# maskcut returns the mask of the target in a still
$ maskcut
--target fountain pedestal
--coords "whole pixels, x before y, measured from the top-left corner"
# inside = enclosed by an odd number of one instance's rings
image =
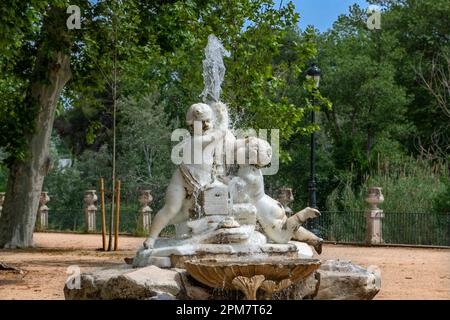
[[[259,288],[265,291],[266,298],[270,298],[274,292],[280,291],[288,287],[292,284],[305,279],[320,267],[320,260],[308,258],[304,259],[287,258],[282,256],[261,257],[251,257],[219,260],[213,259],[197,259],[186,261],[185,266],[188,273],[198,281],[210,287],[218,289],[231,289],[243,291],[246,300],[256,300],[256,294]]]
[[[287,259],[294,258],[312,258],[313,252],[311,248],[303,242],[291,241],[287,244],[261,243],[257,244],[264,237],[259,233],[255,231],[255,235],[249,240],[257,243],[250,246],[248,243],[238,244],[213,244],[193,243],[183,240],[160,238],[155,242],[155,248],[151,249],[141,248],[138,252],[133,261],[133,267],[143,267],[153,265],[163,268],[169,268],[173,267],[180,268],[184,268],[185,261],[194,259],[198,259],[207,257],[213,259],[233,259],[239,257],[243,259],[257,256],[266,258],[273,257],[283,257]]]

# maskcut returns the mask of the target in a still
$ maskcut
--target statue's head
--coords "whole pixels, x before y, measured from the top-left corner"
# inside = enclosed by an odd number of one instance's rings
[[[284,204],[285,202],[286,204],[293,201],[294,200],[292,190],[292,188],[281,188],[278,193],[278,195],[277,199]]]
[[[186,114],[186,123],[189,128],[193,128],[195,122],[198,121],[202,123],[203,130],[207,130],[213,127],[213,116],[214,118],[213,112],[210,106],[204,103],[198,103],[191,105]]]
[[[239,154],[242,154],[242,152],[245,152],[245,160],[247,164],[254,165],[258,167],[264,167],[270,164],[272,156],[272,149],[269,143],[265,140],[254,137],[248,137],[243,141],[246,143],[242,144],[239,140],[235,141],[238,146],[237,153],[239,159]]]
[[[256,165],[260,167],[262,167],[266,166],[271,163],[272,153],[272,149],[269,143],[265,140],[253,137],[249,137],[249,151],[250,157],[253,153],[257,161]]]

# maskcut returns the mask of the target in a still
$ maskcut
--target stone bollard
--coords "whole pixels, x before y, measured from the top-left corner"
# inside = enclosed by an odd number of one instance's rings
[[[379,209],[377,205],[384,201],[384,197],[382,193],[382,188],[378,187],[371,187],[369,189],[367,198],[365,200],[369,205],[368,210],[367,208],[365,213],[366,223],[366,240],[365,238],[367,244],[380,244],[384,242],[382,236],[382,220],[384,216],[383,210]]]
[[[286,214],[289,216],[291,216],[293,212],[291,208],[289,206],[294,200],[292,189],[293,188],[281,188],[279,191],[277,198],[278,201],[282,204],[285,209]]]
[[[96,190],[87,190],[84,195],[84,199],[85,207],[84,211],[85,215],[85,231],[88,232],[95,232],[96,230],[96,214],[97,208],[95,204],[97,200]]]
[[[37,217],[37,223],[36,228],[38,231],[42,231],[47,229],[48,227],[48,213],[49,209],[47,205],[46,204],[50,201],[50,197],[48,196],[48,192],[41,192],[41,194],[39,200],[39,205]]]
[[[153,198],[150,193],[150,190],[141,190],[139,196],[138,200],[141,206],[139,210],[139,219],[138,224],[139,228],[147,233],[149,232],[151,223],[151,214],[152,210],[149,206],[149,203],[151,203],[153,199]]]
[[[1,216],[3,203],[5,198],[5,192],[0,192],[0,218]]]

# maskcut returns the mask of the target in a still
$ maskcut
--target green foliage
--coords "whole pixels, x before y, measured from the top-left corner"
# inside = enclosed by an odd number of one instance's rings
[[[9,165],[18,160],[22,160],[27,156],[26,151],[27,144],[35,130],[37,117],[39,112],[39,103],[33,94],[33,85],[47,83],[49,74],[48,65],[56,51],[70,52],[72,37],[61,36],[68,33],[61,32],[61,28],[65,28],[66,15],[65,8],[68,2],[64,0],[42,1],[26,1],[6,0],[0,7],[1,18],[0,22],[0,93],[3,98],[0,104],[0,145],[8,155],[4,161]]]
[[[442,22],[442,18],[450,8],[448,1],[407,1],[370,1],[383,5],[386,10],[382,12],[382,30],[370,31],[365,27],[366,13],[357,5],[351,6],[349,14],[340,16],[331,29],[318,37],[318,47],[319,65],[322,70],[321,92],[334,103],[330,110],[324,108],[318,120],[322,129],[319,133],[318,152],[319,156],[317,165],[332,164],[327,166],[327,183],[319,187],[318,197],[327,196],[327,202],[320,207],[329,210],[359,211],[364,208],[365,189],[371,184],[385,185],[392,198],[384,205],[387,210],[402,211],[432,211],[431,201],[442,188],[442,184],[433,181],[447,178],[445,170],[440,170],[433,175],[428,172],[435,166],[442,167],[438,161],[448,161],[443,154],[428,154],[437,162],[417,163],[405,159],[406,153],[419,157],[417,145],[427,150],[445,150],[449,147],[446,138],[436,139],[435,130],[442,132],[448,131],[448,118],[436,109],[436,100],[425,92],[417,73],[419,67],[426,72],[436,54],[449,47],[448,38],[448,24]],[[403,179],[401,175],[379,170],[379,164],[386,160],[390,165],[406,172]],[[418,193],[416,200],[409,201],[413,192]],[[305,194],[306,183],[301,183]]]
[[[6,186],[8,171],[5,165],[0,165],[0,192],[5,192],[6,190]]]
[[[405,118],[407,98],[404,88],[396,83],[395,76],[396,68],[392,60],[399,54],[397,41],[384,32],[378,33],[367,30],[361,22],[365,20],[363,11],[355,5],[348,16],[341,16],[333,26],[332,30],[324,34],[320,40],[319,59],[325,75],[320,89],[334,104],[330,111],[324,110],[326,116],[325,129],[330,138],[335,141],[334,158],[340,169],[347,170],[352,164],[359,174],[368,170],[373,150],[381,140],[392,141],[403,138],[410,128]]]
[[[439,192],[436,193],[434,198],[433,201],[433,210],[437,212],[444,213],[444,212],[449,213],[450,213],[450,183],[447,181],[444,188]]]
[[[368,188],[376,186],[381,187],[385,200],[379,207],[384,211],[385,215],[383,221],[383,238],[386,243],[394,243],[430,245],[448,245],[448,215],[442,214],[448,210],[448,188],[446,188],[449,173],[447,163],[434,163],[428,160],[415,159],[411,157],[400,156],[394,159],[380,158],[377,164],[378,169],[368,175],[364,183],[360,186],[354,184],[351,174],[327,197],[327,211],[323,215],[320,229],[326,239],[339,241],[364,242],[365,221],[363,212],[367,207],[365,200]]]
[[[380,171],[368,179],[366,186],[371,185],[373,186],[378,185],[382,186],[386,200],[383,206],[384,210],[388,212],[421,212],[425,213],[433,211],[432,203],[435,195],[442,192],[444,185],[444,180],[448,175],[448,169],[446,163],[438,164],[433,164],[426,160],[416,160],[412,158],[405,158],[401,163],[393,164],[386,160],[380,164]]]
[[[327,198],[326,203],[326,207],[328,211],[337,212],[337,211],[354,212],[361,212],[365,207],[364,202],[364,198],[365,194],[361,191],[354,191],[351,176],[350,174],[346,181],[345,179],[338,187],[331,192]]]
[[[406,88],[408,96],[412,97],[407,106],[407,118],[416,128],[414,135],[405,144],[410,150],[416,152],[417,143],[426,150],[440,148],[445,150],[450,143],[448,134],[436,139],[436,133],[443,131],[448,133],[448,116],[444,115],[436,100],[424,86],[420,78],[420,71],[425,78],[429,78],[433,67],[433,62],[439,55],[441,51],[450,50],[450,43],[448,35],[450,34],[450,26],[446,17],[450,16],[450,3],[446,0],[413,0],[397,1],[373,0],[369,2],[382,5],[386,9],[382,16],[382,30],[396,40],[398,44],[397,50],[401,50],[402,54],[393,59],[396,69],[395,79]]]
[[[49,228],[56,230],[66,230],[81,231],[83,227],[84,219],[82,212],[83,204],[83,198],[84,190],[89,189],[88,185],[86,185],[81,172],[77,168],[76,166],[62,169],[58,167],[58,161],[62,158],[66,158],[65,149],[63,143],[57,136],[53,135],[51,140],[50,149],[50,154],[53,161],[53,168],[45,180],[43,191],[49,192],[50,201],[48,205],[50,209],[49,220]]]
[[[415,159],[411,157],[400,157],[396,160],[380,157],[376,170],[366,176],[365,182],[360,186],[355,187],[350,176],[347,180],[343,181],[339,187],[331,193],[327,200],[327,209],[334,211],[340,210],[349,211],[362,211],[366,206],[364,199],[367,194],[368,188],[374,186],[382,187],[385,200],[380,206],[385,212],[410,212],[428,213],[434,211],[433,203],[436,197],[442,197],[445,189],[445,182],[448,176],[448,168],[446,163],[440,163],[434,164],[430,161],[426,160]]]
[[[24,146],[28,140],[29,134],[33,132],[35,127],[34,122],[38,109],[35,103],[26,104],[23,93],[26,90],[22,81],[16,77],[10,77],[0,78],[0,95],[3,97],[0,101],[0,126],[1,130],[0,139],[0,145],[9,156],[3,160],[19,159],[23,159],[25,156]]]
[[[300,122],[304,115],[312,106],[308,100],[294,93],[304,89],[302,80],[297,79],[308,61],[316,54],[312,35],[309,31],[300,36],[294,27],[299,18],[291,2],[281,7],[268,0],[229,1],[226,6],[220,1],[209,2],[195,1],[145,4],[140,1],[129,1],[112,6],[107,2],[99,1],[91,13],[102,18],[87,22],[84,27],[81,44],[77,47],[78,57],[74,62],[74,79],[66,92],[72,108],[62,115],[56,125],[58,131],[76,154],[80,154],[87,148],[97,150],[104,143],[111,144],[112,76],[116,71],[119,98],[138,97],[159,91],[159,99],[170,119],[184,119],[186,107],[198,101],[203,86],[202,71],[203,50],[206,44],[208,34],[214,33],[223,41],[226,48],[232,52],[232,57],[225,61],[227,71],[223,87],[222,99],[230,106],[232,116],[239,120],[237,124],[242,127],[266,128],[269,122],[271,128],[279,128],[282,138],[288,138],[296,132],[309,133],[313,128]],[[325,101],[318,92],[318,98]]]
[[[121,180],[121,220],[120,229],[129,232],[139,232],[136,228],[138,209],[137,197],[140,189],[150,189],[154,198],[152,208],[156,211],[162,206],[165,189],[174,169],[174,165],[169,160],[171,147],[170,136],[171,130],[166,129],[172,125],[167,118],[156,95],[150,95],[140,98],[131,98],[120,101],[121,119],[118,132],[118,140],[117,175]],[[44,190],[48,191],[52,200],[50,205],[51,209],[50,222],[54,228],[63,230],[72,229],[75,225],[80,232],[83,227],[82,203],[84,191],[90,189],[98,189],[98,180],[101,176],[105,179],[106,189],[111,190],[111,151],[108,145],[103,145],[98,151],[86,150],[75,162],[73,166],[69,168],[59,169],[56,164],[59,159],[66,157],[67,150],[62,140],[55,135],[52,139],[51,153],[55,163],[54,168],[45,179]],[[109,206],[111,193],[107,193],[106,199]]]
[[[171,130],[169,130],[177,125],[169,120],[163,110],[163,106],[159,101],[158,96],[154,94],[145,96],[141,98],[132,98],[120,101],[120,106],[122,119],[119,127],[118,154],[118,175],[124,177],[127,187],[126,196],[134,202],[140,189],[150,189],[154,198],[153,207],[159,209],[162,205],[166,187],[175,167],[170,160],[172,144],[170,140]]]

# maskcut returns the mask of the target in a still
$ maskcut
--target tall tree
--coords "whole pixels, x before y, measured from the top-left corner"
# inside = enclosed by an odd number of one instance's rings
[[[396,70],[394,62],[402,52],[398,48],[398,41],[383,30],[368,30],[365,24],[367,17],[364,11],[355,4],[350,10],[350,14],[341,16],[334,24],[332,30],[320,36],[319,53],[319,59],[324,75],[321,85],[322,92],[333,102],[332,110],[324,110],[326,131],[334,141],[334,150],[335,162],[340,169],[348,170],[353,163],[361,174],[368,169],[371,160],[377,156],[372,151],[378,147],[383,146],[382,141],[393,141],[403,138],[408,132],[409,127],[406,120],[406,106],[408,101],[405,89],[397,83],[395,78]],[[389,152],[389,148],[383,151]]]
[[[444,56],[450,49],[450,19],[450,2],[446,0],[370,0],[370,2],[383,6],[382,23],[382,30],[397,40],[398,48],[404,52],[394,62],[396,69],[395,79],[404,86],[408,95],[412,97],[407,106],[406,116],[415,126],[414,137],[407,142],[410,151],[417,153],[425,151],[431,157],[446,157],[445,151],[450,149],[450,139],[448,121],[445,112],[440,106],[439,99],[423,83],[424,78],[428,81],[433,77],[437,67],[445,67],[446,62]]]
[[[11,116],[13,119],[2,118],[3,121],[8,120],[15,126],[14,120],[28,120],[25,125],[30,127],[24,131],[20,140],[13,138],[13,144],[6,145],[6,151],[12,151],[8,160],[9,172],[6,194],[2,215],[0,219],[0,247],[28,247],[32,245],[32,235],[34,228],[39,198],[44,178],[50,169],[49,146],[55,111],[61,92],[71,76],[70,65],[70,49],[72,45],[72,38],[66,26],[67,15],[66,8],[56,3],[49,3],[44,6],[37,5],[38,8],[43,8],[42,17],[42,24],[35,39],[36,45],[36,53],[31,73],[24,86],[26,90],[23,99],[19,105],[13,106],[7,116]],[[32,15],[33,7],[25,7],[26,13]],[[24,42],[22,47],[32,50],[29,43]],[[6,25],[1,24],[2,33],[6,31]],[[18,23],[23,22],[21,17],[16,17]],[[17,6],[17,1],[12,1],[13,8]],[[6,134],[6,138],[16,131]],[[25,119],[19,117],[27,115]],[[2,7],[8,4],[2,3]]]

